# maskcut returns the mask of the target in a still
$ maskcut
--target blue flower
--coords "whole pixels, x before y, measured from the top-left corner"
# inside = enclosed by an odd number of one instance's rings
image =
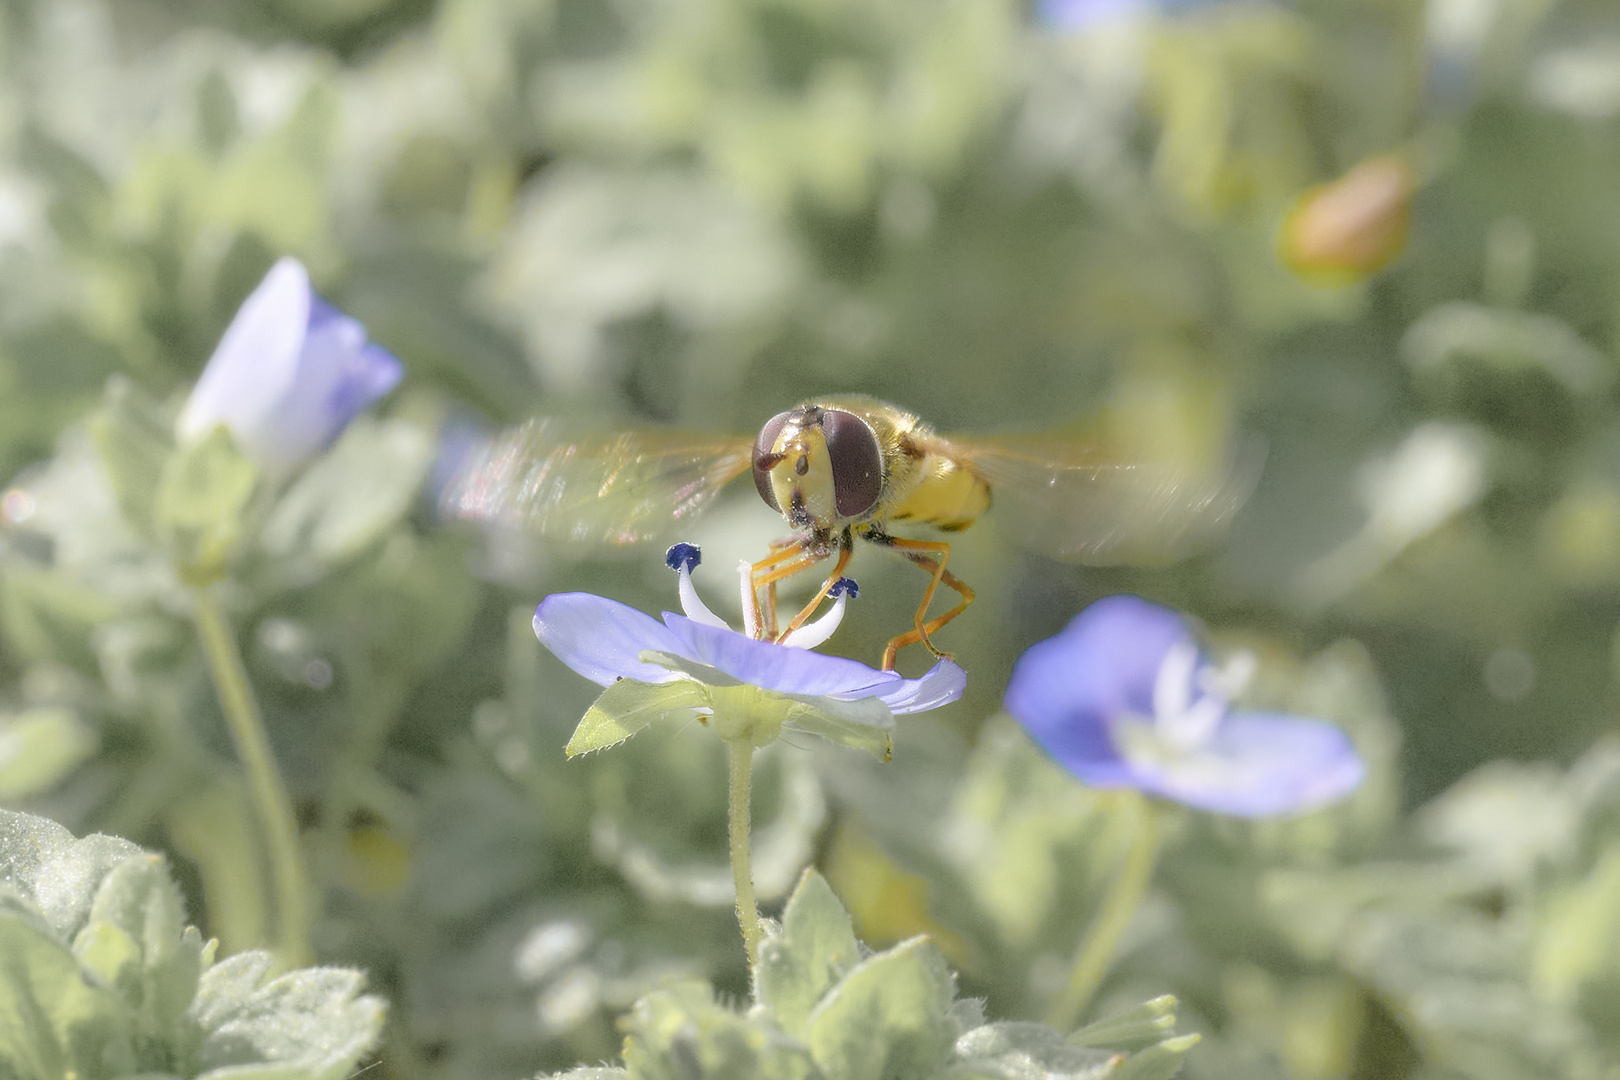
[[[1242,655],[1220,668],[1202,654],[1187,622],[1178,613],[1131,596],[1116,596],[1095,602],[1054,637],[1030,647],[1015,665],[1004,706],[1059,764],[1088,785],[1105,788],[1129,787],[1198,808],[1250,818],[1302,811],[1336,800],[1356,788],[1364,775],[1361,761],[1344,733],[1328,723],[1284,715],[1230,711],[1229,702],[1252,672],[1253,656]]]
[[[1038,0],[1036,12],[1038,22],[1047,29],[1060,31],[1073,30],[1127,18],[1142,18],[1153,14],[1174,15],[1197,8],[1216,6],[1229,0]]]
[[[747,684],[773,693],[851,701],[874,698],[895,715],[925,711],[958,699],[965,688],[965,672],[951,661],[943,659],[919,679],[905,679],[896,672],[873,669],[857,661],[810,651],[828,638],[841,620],[848,599],[856,594],[855,582],[844,578],[834,590],[834,606],[825,616],[797,630],[783,643],[766,642],[733,630],[702,603],[691,583],[691,572],[701,559],[698,547],[680,543],[670,549],[667,560],[678,573],[683,615],[665,611],[662,622],[617,601],[586,593],[553,594],[538,604],[532,625],[539,640],[572,670],[605,687],[622,678],[662,684],[699,672],[706,682]],[[660,662],[668,657],[682,662],[684,672]]]
[[[201,439],[221,425],[229,429],[241,451],[271,474],[284,474],[328,445],[360,411],[395,387],[404,373],[401,363],[384,349],[368,342],[363,326],[314,295],[304,265],[291,257],[279,260],[243,304],[220,341],[180,415],[176,433],[183,442]]]

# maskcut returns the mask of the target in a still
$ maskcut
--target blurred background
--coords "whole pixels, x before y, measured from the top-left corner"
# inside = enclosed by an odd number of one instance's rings
[[[856,391],[895,401],[948,432],[1107,430],[1121,453],[1264,445],[1265,471],[1223,543],[1174,565],[1087,569],[1030,554],[992,512],[956,540],[951,564],[980,598],[940,639],[971,672],[964,702],[905,724],[889,766],[804,741],[771,749],[757,800],[760,890],[773,908],[807,861],[823,867],[872,944],[933,932],[994,1018],[1038,1018],[1120,855],[1116,808],[1057,772],[997,711],[1011,662],[1096,597],[1128,590],[1178,607],[1262,657],[1259,700],[1343,723],[1371,764],[1368,784],[1345,806],[1280,824],[1178,817],[1154,892],[1097,1007],[1174,991],[1203,1043],[1186,1068],[1193,1077],[1609,1077],[1620,1075],[1620,750],[1613,737],[1620,666],[1620,10],[1607,0],[1049,0],[0,0],[0,800],[165,850],[188,889],[192,916],[229,954],[265,937],[264,868],[238,770],[175,584],[123,525],[85,434],[86,415],[129,387],[173,409],[240,303],[280,254],[304,259],[318,288],[407,365],[366,444],[325,475],[337,501],[398,489],[382,510],[316,534],[264,531],[232,576],[232,615],[296,802],[324,907],[315,945],[323,961],[364,966],[393,1006],[381,1069],[395,1077],[518,1077],[616,1054],[615,1016],[662,977],[697,973],[746,996],[725,865],[723,755],[702,733],[647,733],[615,752],[565,764],[560,748],[596,690],[539,650],[527,620],[547,592],[584,588],[654,611],[675,605],[660,549],[598,560],[436,520],[433,491],[471,440],[534,414],[745,433],[806,395]],[[833,648],[870,661],[908,619],[921,576],[865,550],[852,567],[864,591]],[[726,570],[783,530],[744,482],[690,531],[711,553],[698,587],[736,607]]]

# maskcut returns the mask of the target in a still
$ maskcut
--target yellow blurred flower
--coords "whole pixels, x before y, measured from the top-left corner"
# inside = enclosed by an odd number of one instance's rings
[[[1416,185],[1410,163],[1395,154],[1367,158],[1336,180],[1306,190],[1295,200],[1283,220],[1278,242],[1280,259],[1299,276],[1315,284],[1340,285],[1363,280],[1388,265],[1403,250],[1409,229],[1410,209]]]

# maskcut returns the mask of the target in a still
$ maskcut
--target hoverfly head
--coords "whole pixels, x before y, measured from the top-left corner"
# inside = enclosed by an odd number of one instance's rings
[[[875,433],[868,423],[850,412],[807,405],[777,415],[762,428],[753,450],[753,476],[762,500],[785,516],[794,529],[829,529],[874,509],[881,493],[883,473],[882,451]]]

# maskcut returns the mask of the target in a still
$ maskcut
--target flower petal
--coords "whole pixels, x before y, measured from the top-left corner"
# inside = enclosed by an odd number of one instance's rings
[[[623,677],[657,684],[679,677],[675,671],[638,659],[643,651],[685,653],[684,645],[666,627],[644,613],[616,601],[586,593],[569,593],[549,595],[536,609],[533,625],[537,638],[569,668],[604,687]]]
[[[941,659],[921,678],[901,681],[897,687],[886,690],[877,696],[896,715],[926,711],[959,700],[966,688],[966,672],[949,659]]]
[[[309,320],[313,298],[306,270],[295,258],[280,259],[239,309],[213,353],[177,421],[177,436],[183,441],[199,440],[224,423],[244,446],[296,381],[300,352]]]
[[[1344,731],[1325,722],[1275,714],[1239,713],[1230,715],[1208,745],[1195,754],[1147,763],[1132,763],[1133,785],[1145,791],[1199,808],[1243,817],[1262,817],[1306,811],[1339,799],[1358,786],[1364,775],[1364,765]]]
[[[404,372],[401,364],[389,352],[367,342],[364,328],[358,321],[334,311],[310,328],[301,349],[295,381],[255,435],[260,458],[280,467],[288,467],[314,455],[331,442],[364,408],[398,383]]]
[[[855,660],[816,653],[800,648],[756,640],[728,629],[704,625],[677,614],[665,612],[663,618],[671,633],[681,641],[681,648],[667,650],[711,666],[739,680],[768,690],[801,695],[876,696],[904,681],[895,672],[879,672]]]
[[[1131,596],[1114,596],[1095,602],[1073,619],[1061,633],[1029,648],[1016,663],[1005,696],[1004,706],[1059,763],[1085,781],[1110,786],[1098,777],[1101,767],[1119,761],[1110,730],[1114,718],[1124,715],[1152,716],[1153,691],[1162,660],[1174,645],[1194,642],[1184,618],[1172,610]]]

